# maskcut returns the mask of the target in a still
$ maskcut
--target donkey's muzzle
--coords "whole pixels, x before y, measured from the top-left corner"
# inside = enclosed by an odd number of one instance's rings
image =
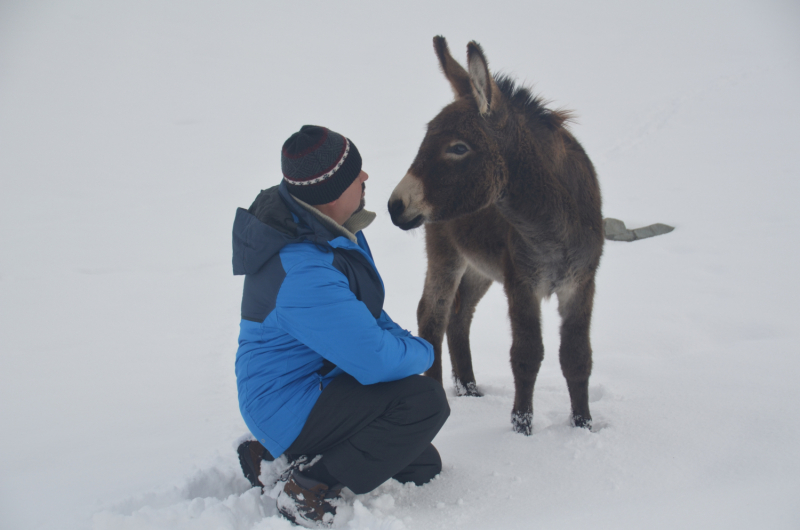
[[[410,230],[419,227],[424,221],[424,215],[418,215],[410,220],[404,221],[402,217],[406,210],[404,202],[400,199],[389,200],[388,204],[388,208],[393,224],[394,224],[403,230]]]
[[[405,209],[405,205],[401,199],[390,199],[388,203],[388,208],[392,221],[397,226],[399,217],[404,213]]]

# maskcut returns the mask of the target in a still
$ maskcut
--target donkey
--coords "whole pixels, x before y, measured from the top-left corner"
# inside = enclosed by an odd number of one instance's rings
[[[417,312],[419,334],[434,346],[435,362],[425,374],[442,382],[442,340],[446,332],[457,394],[479,396],[472,367],[469,333],[475,308],[494,280],[503,284],[508,300],[512,337],[510,356],[516,392],[510,421],[515,431],[530,436],[532,429],[534,384],[544,355],[540,319],[540,301],[556,293],[561,321],[560,364],[568,385],[574,426],[592,428],[588,399],[588,382],[593,362],[589,334],[597,270],[604,245],[600,190],[594,168],[580,144],[564,126],[571,114],[547,109],[542,100],[504,75],[491,77],[482,47],[474,41],[467,45],[467,71],[453,59],[444,38],[439,35],[432,40],[442,70],[456,96],[428,125],[427,133],[410,168],[391,195],[387,206],[394,224],[405,231],[424,225],[428,265],[423,294]]]

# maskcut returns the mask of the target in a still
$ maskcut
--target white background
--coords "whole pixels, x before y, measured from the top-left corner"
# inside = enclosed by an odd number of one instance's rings
[[[479,307],[472,335],[477,381],[487,395],[480,399],[451,397],[452,416],[435,441],[445,461],[440,479],[420,488],[389,483],[350,502],[335,523],[348,528],[797,528],[800,524],[800,461],[798,321],[800,86],[800,6],[794,1],[424,2],[28,2],[3,0],[0,7],[0,528],[287,528],[268,496],[259,498],[240,475],[233,445],[246,430],[238,412],[233,370],[242,279],[232,276],[230,230],[237,205],[247,207],[260,189],[278,184],[280,144],[304,123],[325,125],[354,139],[365,161],[368,205],[379,216],[366,233],[387,287],[386,310],[412,332],[425,269],[422,231],[405,234],[391,224],[384,204],[416,153],[428,121],[453,98],[430,45],[432,36],[442,33],[459,61],[472,38],[482,43],[492,70],[511,74],[578,118],[571,128],[597,166],[604,197],[604,213],[635,227],[661,221],[677,227],[672,234],[633,243],[607,243],[599,273],[592,336],[595,357],[590,390],[595,427],[591,433],[569,427],[569,399],[557,360],[558,322],[554,300],[543,304],[546,357],[536,386],[533,436],[524,437],[509,430],[513,387],[508,360],[510,333],[502,288],[494,286]]]

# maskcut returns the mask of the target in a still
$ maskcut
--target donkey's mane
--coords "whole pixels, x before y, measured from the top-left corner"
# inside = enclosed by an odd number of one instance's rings
[[[529,88],[518,84],[515,80],[504,74],[496,74],[494,77],[496,84],[511,106],[516,108],[523,112],[531,124],[544,123],[548,128],[553,129],[566,126],[573,117],[569,111],[563,109],[551,110],[545,106],[550,102],[533,94]]]

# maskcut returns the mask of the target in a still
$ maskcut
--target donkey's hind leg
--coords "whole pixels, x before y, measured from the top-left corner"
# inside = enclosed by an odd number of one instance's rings
[[[592,367],[592,352],[589,335],[595,285],[593,276],[581,282],[557,291],[561,321],[560,362],[563,374],[566,378],[571,402],[573,425],[591,429],[592,420],[589,408],[588,391],[588,383]]]
[[[475,308],[480,300],[491,286],[492,280],[484,276],[471,267],[468,267],[462,278],[452,305],[449,321],[446,333],[456,391],[458,395],[481,396],[482,394],[477,388],[472,364],[469,334]]]

